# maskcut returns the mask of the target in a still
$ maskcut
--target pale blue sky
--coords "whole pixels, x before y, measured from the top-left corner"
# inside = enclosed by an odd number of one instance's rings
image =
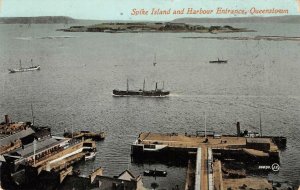
[[[168,20],[180,17],[200,17],[203,15],[164,15],[157,16],[153,15],[141,16],[133,16],[130,14],[133,8],[142,9],[142,8],[151,10],[153,8],[167,9],[171,8],[171,10],[186,8],[186,9],[191,7],[195,9],[215,9],[219,7],[233,9],[244,9],[248,10],[255,6],[258,9],[269,9],[273,8],[280,9],[289,9],[289,15],[294,15],[299,14],[297,6],[298,5],[296,0],[0,0],[0,17],[27,16],[68,16],[81,19],[93,19],[110,20],[114,19],[123,20]],[[205,15],[204,17],[226,17],[226,15],[218,15],[214,14],[210,16]],[[275,15],[261,15],[264,16],[277,16]],[[227,15],[227,16],[232,17],[235,15]],[[251,17],[251,14],[246,15]]]

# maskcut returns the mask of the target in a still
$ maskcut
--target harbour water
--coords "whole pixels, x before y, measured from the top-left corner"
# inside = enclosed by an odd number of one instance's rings
[[[51,127],[53,134],[62,134],[65,129],[70,130],[104,130],[107,134],[106,140],[97,144],[98,153],[95,160],[78,166],[83,173],[88,173],[95,168],[101,166],[105,169],[105,174],[112,176],[117,175],[127,168],[138,175],[147,169],[160,169],[168,171],[168,178],[145,178],[144,182],[148,188],[155,179],[161,188],[171,189],[170,184],[183,188],[186,168],[156,164],[137,165],[130,162],[130,146],[140,132],[189,133],[204,129],[204,112],[206,112],[208,130],[214,130],[224,134],[235,134],[235,122],[241,121],[241,128],[259,132],[259,112],[262,117],[263,135],[287,136],[287,149],[281,153],[281,167],[278,174],[270,175],[269,179],[292,182],[295,186],[299,184],[300,163],[299,159],[300,153],[300,74],[300,43],[295,41],[244,41],[205,39],[185,39],[181,37],[194,36],[241,36],[274,35],[299,36],[300,26],[296,24],[264,24],[232,25],[238,27],[245,27],[256,30],[256,33],[207,34],[185,33],[67,33],[55,30],[70,26],[33,24],[30,27],[26,25],[12,25],[0,24],[0,83],[1,87],[0,100],[0,115],[9,114],[14,121],[31,121],[31,103],[34,109],[35,125]],[[170,97],[164,98],[123,97],[117,98],[112,96],[113,88],[126,89],[126,79],[129,79],[130,88],[141,89],[146,78],[146,89],[154,89],[156,81],[164,81],[166,90],[172,91]],[[19,59],[22,59],[22,66],[30,66],[30,60],[33,59],[33,64],[42,66],[40,71],[9,74],[8,69],[18,67]],[[228,59],[228,64],[209,64],[209,60]],[[157,65],[152,64],[155,53]]]

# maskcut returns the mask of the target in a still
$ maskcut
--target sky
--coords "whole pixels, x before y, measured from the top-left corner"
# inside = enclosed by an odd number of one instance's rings
[[[231,14],[227,15],[219,15],[215,14],[209,15],[187,15],[189,14],[177,15],[172,14],[166,15],[151,15],[150,13],[153,8],[164,10],[172,9],[170,11],[185,9],[185,12],[188,8],[199,9],[212,9],[214,10],[220,7],[224,9],[244,9],[249,11],[253,7],[260,9],[287,9],[290,15],[300,15],[300,0],[0,0],[0,17],[43,16],[69,16],[73,18],[82,19],[107,20],[161,20],[174,19],[180,17],[222,17],[245,16],[243,15],[235,15]],[[135,16],[131,15],[133,9],[140,9],[149,10],[148,15],[143,15]],[[249,13],[247,16],[280,16],[272,14],[253,15]]]

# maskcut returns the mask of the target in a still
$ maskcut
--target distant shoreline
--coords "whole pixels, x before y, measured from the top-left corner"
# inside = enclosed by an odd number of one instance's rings
[[[181,37],[184,39],[207,39],[224,40],[259,40],[276,41],[293,41],[298,42],[300,41],[300,37],[296,37],[280,36],[264,36],[246,37],[219,37],[221,36],[215,37],[202,37],[198,36],[200,37]]]
[[[66,29],[58,29],[58,31],[71,32],[93,32],[116,33],[138,33],[153,32],[151,33],[160,32],[160,33],[164,32],[171,33],[169,32],[178,33],[190,32],[201,33],[226,33],[247,32],[256,32],[255,30],[251,30],[244,28],[235,28],[231,26],[227,25],[223,26],[214,26],[206,27],[202,25],[195,25],[183,23],[163,22],[154,22],[156,23],[148,22],[137,22],[119,23],[121,22],[115,23],[112,22],[108,23],[104,23],[88,26],[72,26]]]
[[[300,15],[286,15],[284,16],[266,16],[268,17],[260,16],[238,17],[217,17],[219,18],[213,17],[184,17],[171,20],[159,21],[161,22],[184,23],[300,23]],[[91,21],[100,23],[107,22],[158,22],[153,20],[136,20],[132,21],[124,20],[108,20],[86,19],[77,19],[66,16],[39,16],[35,17],[0,17],[0,24],[58,24],[60,23],[65,24],[78,23],[84,21]]]
[[[77,20],[70,17],[62,16],[40,16],[38,17],[0,17],[0,24],[57,24],[62,23],[66,24],[71,23],[75,23]]]

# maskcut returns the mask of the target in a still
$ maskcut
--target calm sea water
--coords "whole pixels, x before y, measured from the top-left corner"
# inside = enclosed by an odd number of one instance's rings
[[[96,160],[78,166],[86,175],[94,168],[101,166],[105,169],[105,174],[113,176],[128,168],[137,175],[146,169],[166,169],[169,173],[169,177],[156,179],[161,188],[171,189],[169,183],[183,188],[186,169],[178,167],[168,167],[160,164],[139,166],[130,162],[130,146],[140,132],[193,133],[204,128],[203,112],[207,112],[207,128],[225,134],[235,134],[235,122],[240,121],[243,129],[259,131],[259,113],[262,113],[263,135],[282,135],[288,138],[287,149],[281,153],[281,169],[278,174],[269,176],[269,178],[299,184],[300,164],[300,120],[299,116],[300,112],[300,43],[291,41],[244,41],[201,39],[182,39],[187,36],[241,36],[274,35],[299,36],[300,26],[292,24],[250,24],[237,26],[257,29],[257,33],[215,34],[176,33],[172,34],[162,33],[109,34],[103,33],[67,33],[55,31],[64,25],[8,25],[0,24],[0,83],[1,87],[0,100],[0,115],[9,114],[14,121],[31,121],[31,102],[33,105],[36,125],[50,126],[54,134],[61,134],[64,129],[85,130],[105,130],[108,135],[105,141],[97,143],[98,153]],[[172,95],[167,98],[113,98],[112,93],[113,88],[126,89],[126,79],[129,79],[130,89],[142,89],[143,80],[146,79],[146,89],[153,89],[156,81],[165,82],[165,89],[169,89]],[[18,67],[20,58],[23,66],[30,66],[30,58],[36,64],[41,65],[41,71],[9,74],[7,69]],[[207,62],[218,58],[228,59],[229,63],[223,65],[211,64]],[[148,188],[155,178],[145,178],[144,182]],[[154,67],[152,63],[155,52],[158,64]],[[61,38],[43,38],[51,36]]]

